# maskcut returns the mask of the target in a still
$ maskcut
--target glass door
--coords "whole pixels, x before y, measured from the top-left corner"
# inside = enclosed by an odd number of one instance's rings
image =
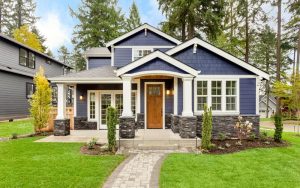
[[[100,97],[100,121],[101,123],[100,128],[103,129],[101,128],[106,128],[106,126],[105,127],[101,127],[102,125],[106,125],[107,124],[107,108],[112,105],[112,95],[110,94],[101,94]]]

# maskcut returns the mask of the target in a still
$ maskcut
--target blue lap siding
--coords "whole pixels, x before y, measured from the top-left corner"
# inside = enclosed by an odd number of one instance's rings
[[[130,48],[115,48],[114,51],[114,66],[117,67],[121,67],[126,65],[132,62],[132,49]]]
[[[241,78],[240,81],[240,114],[252,114],[250,115],[256,114],[256,79],[254,78]]]
[[[99,67],[104,66],[111,65],[111,58],[109,57],[100,57],[96,58],[89,58],[88,61],[88,69],[96,68]]]

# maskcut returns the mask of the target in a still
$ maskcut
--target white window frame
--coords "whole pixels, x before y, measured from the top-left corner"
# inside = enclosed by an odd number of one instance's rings
[[[87,95],[87,105],[88,115],[87,113],[88,117],[88,121],[95,122],[97,122],[98,116],[99,116],[98,111],[99,113],[98,108],[99,108],[98,105],[98,99],[99,101],[98,96],[99,96],[97,90],[88,90]],[[90,118],[90,93],[95,93],[95,118]]]
[[[195,87],[196,91],[196,100],[197,98],[196,105],[196,110],[198,110],[198,97],[206,97],[207,104],[208,102],[208,98],[209,98],[208,93],[209,91],[208,90],[208,82],[210,81],[204,80],[197,80],[199,81],[206,82],[207,84],[206,90],[207,89],[206,95],[199,95],[198,92],[198,87],[197,89],[198,85],[198,82],[196,82],[196,89]]]
[[[237,96],[238,98],[237,93],[237,86],[238,88],[237,83],[235,80],[229,80],[225,81],[225,96],[226,94],[225,101],[225,110],[228,111],[233,111],[233,112],[237,110],[227,110],[227,97],[235,97],[235,101],[237,101]],[[235,95],[234,95],[230,94],[232,95],[227,95],[226,91],[227,89],[226,83],[229,81],[231,82],[234,81],[236,82],[235,93]],[[238,107],[236,105],[238,104],[235,104],[235,109]],[[231,88],[232,90],[232,85]]]
[[[215,97],[221,98],[221,110],[213,110],[212,108],[212,111],[219,112],[221,112],[225,110],[223,107],[224,100],[223,96],[224,94],[223,90],[224,92],[223,81],[220,79],[217,79],[209,81],[210,83],[210,87],[208,88],[210,91],[210,95],[208,96],[210,99],[210,104],[208,106],[212,107],[212,98]],[[213,81],[220,82],[221,82],[221,95],[212,95],[212,83]],[[218,88],[217,85],[216,88]]]
[[[211,107],[212,103],[211,86],[211,82],[214,81],[222,81],[221,87],[222,85],[221,105],[221,110],[214,110],[211,112],[215,115],[221,114],[228,115],[236,115],[240,113],[240,89],[239,78],[238,76],[234,77],[227,77],[229,76],[224,77],[220,77],[211,75],[211,78],[208,78],[207,76],[195,78],[194,83],[194,113],[195,115],[199,115],[203,114],[203,110],[198,110],[197,107],[198,100],[197,97],[197,81],[207,81],[208,90],[207,95],[207,103],[208,107]],[[226,81],[236,81],[236,110],[230,111],[226,110]]]
[[[137,48],[132,48],[132,61],[135,61],[134,58],[135,51],[140,50],[150,50],[151,52],[151,54],[154,50],[154,48],[150,48],[149,46],[149,48],[141,47],[135,47]],[[143,57],[144,57],[144,53],[143,56],[139,58],[139,59]]]

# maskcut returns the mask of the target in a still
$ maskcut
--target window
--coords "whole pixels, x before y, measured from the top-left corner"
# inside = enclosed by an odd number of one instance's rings
[[[117,117],[120,117],[122,115],[123,107],[123,95],[121,94],[116,94],[115,97],[115,107],[117,111]]]
[[[208,89],[207,81],[198,81],[197,84],[197,110],[204,110],[204,104],[207,104],[207,90],[208,92],[207,87]]]
[[[132,92],[131,97],[131,107],[134,117],[136,114],[136,92]]]
[[[26,67],[30,68],[35,69],[35,55],[34,53],[29,51],[22,48],[20,48],[19,55],[19,64]]]
[[[236,110],[236,81],[226,81],[226,110],[228,111],[232,111]]]
[[[149,54],[154,50],[151,49],[133,49],[133,61],[134,61],[143,57]]]
[[[211,84],[211,95],[212,105],[211,103],[212,110],[217,110],[221,111],[222,109],[222,81],[212,81]]]
[[[73,104],[73,91],[74,87],[73,86],[69,86],[67,90],[67,106],[72,106]]]
[[[27,99],[31,99],[33,94],[34,94],[35,88],[33,83],[26,83],[26,97]]]
[[[53,86],[52,87],[52,104],[53,106],[57,106],[57,86],[55,85]]]
[[[89,107],[89,113],[90,111],[89,115],[90,117],[88,118],[93,119],[95,119],[95,111],[96,113],[95,106],[96,108],[95,104],[96,104],[95,100],[96,102],[95,97],[95,93],[93,92],[91,92],[89,97],[90,101],[89,99],[90,102]]]

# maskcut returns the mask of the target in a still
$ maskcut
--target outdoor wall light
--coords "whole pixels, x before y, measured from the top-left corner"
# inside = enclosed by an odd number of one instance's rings
[[[81,94],[79,98],[81,99],[79,100],[83,100],[83,96]]]
[[[169,95],[173,94],[172,93],[172,91],[170,90],[166,90],[166,94]]]

